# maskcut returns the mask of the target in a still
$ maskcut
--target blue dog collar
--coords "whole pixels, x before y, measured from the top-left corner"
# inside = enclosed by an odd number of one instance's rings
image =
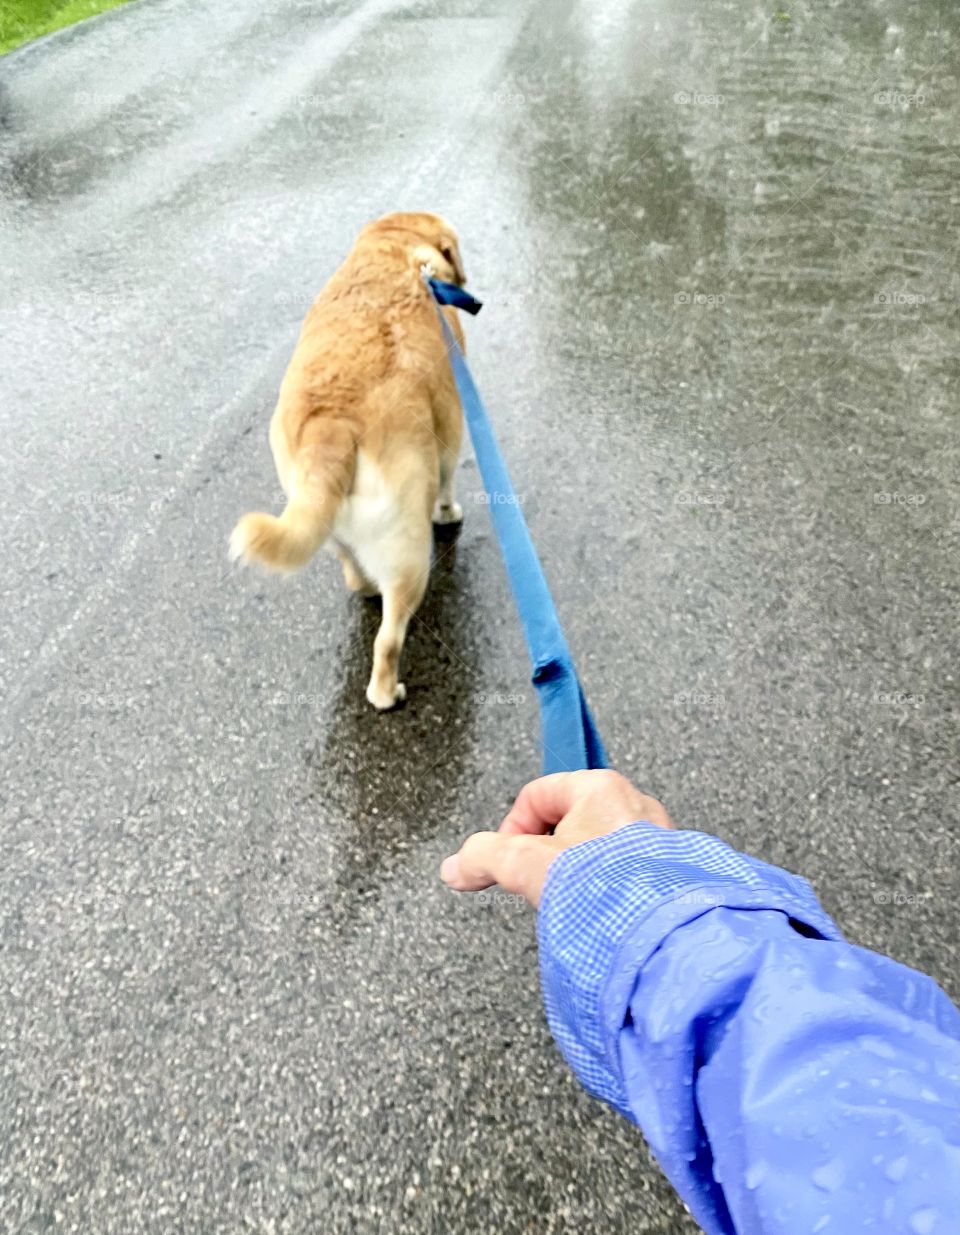
[[[483,303],[464,289],[456,285],[429,276],[427,280],[437,302],[441,304],[453,306],[473,315],[479,313]]]

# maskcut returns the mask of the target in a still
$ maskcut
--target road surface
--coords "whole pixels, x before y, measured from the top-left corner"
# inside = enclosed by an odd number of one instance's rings
[[[3,821],[0,833],[0,1228],[103,1235],[574,1232],[688,1235],[694,1229],[633,1129],[578,1091],[549,1039],[538,999],[534,915],[507,897],[457,898],[438,884],[436,866],[466,832],[492,824],[538,764],[536,715],[522,645],[472,460],[459,469],[464,533],[445,545],[405,655],[406,710],[378,716],[363,701],[376,609],[346,593],[331,558],[282,584],[228,568],[225,540],[240,512],[279,501],[265,434],[273,399],[305,309],[365,221],[392,208],[436,208],[459,226],[471,285],[487,306],[468,326],[472,358],[612,758],[681,820],[807,875],[851,938],[930,971],[958,997],[957,620],[960,579],[957,428],[958,13],[937,3],[697,5],[691,0],[343,0],[142,0],[0,61],[0,221],[4,238],[0,434]]]

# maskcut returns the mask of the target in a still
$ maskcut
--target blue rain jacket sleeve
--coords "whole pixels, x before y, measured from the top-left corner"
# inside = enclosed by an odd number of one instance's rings
[[[819,905],[807,881],[734,851],[717,839],[694,832],[672,832],[639,822],[561,853],[549,869],[538,917],[542,985],[550,1029],[581,1082],[640,1126],[669,1179],[707,1235],[854,1235],[960,1235],[960,1014],[932,980],[887,958],[848,944]]]

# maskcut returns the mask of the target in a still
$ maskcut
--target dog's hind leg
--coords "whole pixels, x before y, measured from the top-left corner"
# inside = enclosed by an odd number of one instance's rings
[[[374,643],[374,656],[372,672],[366,693],[367,700],[378,710],[386,710],[401,702],[406,696],[405,686],[398,679],[399,661],[409,621],[419,606],[426,588],[430,563],[428,541],[421,561],[415,565],[411,564],[403,575],[391,582],[382,584],[383,607],[381,624]]]
[[[463,509],[454,497],[453,479],[458,460],[459,442],[453,452],[441,448],[439,467],[439,490],[432,516],[433,524],[446,525],[460,523],[463,518]]]
[[[433,395],[434,433],[438,444],[439,490],[432,514],[432,522],[440,526],[459,523],[463,520],[463,509],[454,498],[453,481],[460,451],[463,428],[463,415],[459,395],[450,368],[444,365],[438,385]],[[461,349],[465,351],[464,335],[456,310],[444,309],[444,313]]]
[[[378,589],[362,571],[351,553],[339,544],[334,544],[334,550],[342,568],[345,583],[348,589],[365,597],[371,597],[378,594]]]

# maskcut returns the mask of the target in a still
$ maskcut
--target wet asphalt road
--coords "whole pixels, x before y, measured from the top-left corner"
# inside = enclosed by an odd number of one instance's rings
[[[0,1230],[26,1233],[693,1232],[635,1132],[577,1090],[550,1041],[539,1006],[533,915],[505,898],[458,899],[438,885],[435,868],[466,831],[492,824],[539,760],[523,647],[470,458],[458,474],[466,526],[443,554],[405,656],[406,710],[379,717],[362,700],[376,610],[346,593],[330,558],[283,585],[227,569],[225,539],[238,513],[279,499],[265,436],[269,410],[304,310],[366,219],[393,208],[438,208],[460,226],[471,284],[488,305],[469,329],[474,370],[490,406],[613,760],[680,819],[808,875],[851,938],[928,970],[959,997],[956,629],[960,573],[957,491],[958,15],[940,3],[712,4],[583,0],[340,3],[144,0],[0,62],[2,485],[3,826],[0,835]]]

